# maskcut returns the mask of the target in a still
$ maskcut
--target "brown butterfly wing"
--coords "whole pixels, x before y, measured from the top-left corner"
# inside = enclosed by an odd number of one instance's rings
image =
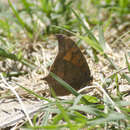
[[[59,51],[53,64],[51,67],[50,71],[54,73],[58,76],[65,81],[75,89],[77,90],[86,85],[92,78],[90,75],[90,71],[87,63],[85,58],[78,47],[76,45],[73,40],[72,41],[69,37],[62,35],[57,35],[58,43],[58,49]],[[48,82],[49,86],[53,88],[57,95],[66,95],[70,93],[69,91],[65,89],[65,88],[49,75],[44,79]]]

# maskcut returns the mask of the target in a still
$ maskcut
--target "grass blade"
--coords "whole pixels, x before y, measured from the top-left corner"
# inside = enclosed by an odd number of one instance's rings
[[[27,30],[28,32],[32,34],[33,32],[34,31],[30,28],[32,27],[30,27],[23,21],[18,12],[14,7],[11,2],[12,1],[8,0],[8,2],[13,12],[21,26]]]
[[[26,59],[20,58],[22,57],[19,58],[14,54],[8,52],[1,48],[0,49],[0,57],[6,59],[4,58],[8,58],[15,61],[18,61],[27,66],[28,66],[33,69],[35,68],[35,65],[31,63],[29,63]]]
[[[50,74],[52,77],[53,78],[57,81],[62,85],[69,91],[74,95],[77,96],[80,94],[78,93],[76,93],[78,92],[67,83],[64,81],[59,77],[55,74],[51,72],[50,73]]]
[[[97,43],[99,43],[95,36],[94,36],[84,23],[78,14],[72,9],[72,11],[75,15],[77,18],[79,22],[84,28],[88,35],[88,37]]]

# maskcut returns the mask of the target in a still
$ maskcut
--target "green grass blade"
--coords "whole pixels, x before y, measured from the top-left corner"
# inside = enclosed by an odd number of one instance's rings
[[[128,81],[128,84],[130,84],[130,77],[128,76],[124,73],[123,74],[124,78]]]
[[[48,125],[48,121],[50,116],[50,112],[48,111],[47,110],[44,114],[41,124],[41,125],[45,126]]]
[[[101,113],[104,113],[102,112],[96,108],[90,105],[85,106],[87,105],[78,106],[80,105],[75,105],[71,107],[70,106],[70,110],[75,110],[80,111],[91,114],[97,116]]]
[[[1,58],[7,58],[17,61],[18,60],[16,56],[16,55],[6,52],[4,49],[0,48],[0,54]]]
[[[61,103],[57,101],[59,100],[56,100],[56,104],[60,111],[62,116],[64,119],[69,125],[71,127],[70,119],[67,113],[64,108],[61,104]]]
[[[8,37],[11,37],[10,26],[7,20],[4,20],[0,19],[0,28],[5,31],[3,32],[6,36],[6,33]]]
[[[28,32],[32,34],[33,32],[34,31],[30,28],[32,27],[30,27],[23,21],[18,12],[14,7],[11,2],[12,1],[8,0],[8,2],[13,12],[21,26],[27,30]]]
[[[40,0],[42,7],[43,12],[47,14],[47,16],[49,16],[51,12],[52,8],[52,2],[49,1],[51,0]]]
[[[99,46],[101,45],[96,42],[90,39],[89,37],[85,36],[81,36],[75,35],[78,37],[83,40],[89,45],[101,54],[101,55],[105,53],[104,52],[101,46]]]
[[[78,92],[67,83],[64,81],[59,77],[55,74],[51,72],[50,71],[50,75],[57,81],[62,85],[64,85],[62,86],[66,88],[64,89],[66,89],[72,93],[73,95],[78,96],[79,94],[80,93],[76,93]]]
[[[99,42],[105,52],[106,48],[107,50],[104,37],[103,29],[101,25],[98,26],[99,36]]]
[[[27,66],[28,66],[33,69],[35,68],[35,65],[31,63],[30,63],[25,59],[20,58],[22,57],[19,58],[14,54],[8,52],[1,48],[0,49],[0,57],[6,59],[4,58],[8,58],[15,61],[18,61]]]
[[[97,43],[99,43],[95,36],[94,36],[88,28],[84,23],[83,21],[77,13],[72,9],[72,11],[75,15],[77,18],[79,22],[84,28],[88,35],[88,37]]]
[[[129,73],[130,71],[130,64],[128,60],[127,55],[125,53],[126,64],[128,67]]]
[[[105,122],[116,121],[122,120],[126,119],[126,116],[122,113],[114,112],[110,112],[108,115],[107,114],[105,118],[100,118],[93,120],[88,123],[90,125],[95,125],[104,124]]]
[[[31,5],[28,1],[27,3],[27,0],[21,0],[21,2],[26,10],[27,13],[28,11],[28,13],[32,18],[32,11],[30,7],[31,7]]]
[[[58,123],[61,119],[62,121],[62,116],[63,115],[60,114],[56,115],[53,119],[53,125],[59,124]]]
[[[107,59],[114,69],[118,70],[118,68],[116,66],[108,56],[105,52],[104,55],[104,57]]]
[[[26,91],[31,94],[42,100],[44,100],[50,103],[52,102],[52,101],[48,99],[41,96],[40,96],[31,90],[28,89],[18,84],[17,83],[18,86]]]

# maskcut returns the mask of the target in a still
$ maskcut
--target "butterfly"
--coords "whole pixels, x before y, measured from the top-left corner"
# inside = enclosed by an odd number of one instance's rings
[[[72,39],[67,36],[66,36],[62,34],[57,34],[56,37],[58,40],[58,53],[50,69],[50,72],[52,72],[55,74],[70,85],[72,87],[76,90],[78,90],[82,88],[86,85],[92,81],[92,76],[91,76],[89,67],[87,62],[84,56],[77,45],[75,43]],[[45,78],[42,79],[46,80],[49,86],[50,87],[54,90],[57,96],[62,96],[70,94],[70,92],[66,89],[57,81],[48,74]]]

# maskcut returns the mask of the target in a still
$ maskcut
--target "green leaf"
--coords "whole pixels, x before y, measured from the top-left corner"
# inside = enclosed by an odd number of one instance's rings
[[[84,97],[88,102],[95,103],[99,103],[101,101],[97,98],[89,95],[84,95]]]

